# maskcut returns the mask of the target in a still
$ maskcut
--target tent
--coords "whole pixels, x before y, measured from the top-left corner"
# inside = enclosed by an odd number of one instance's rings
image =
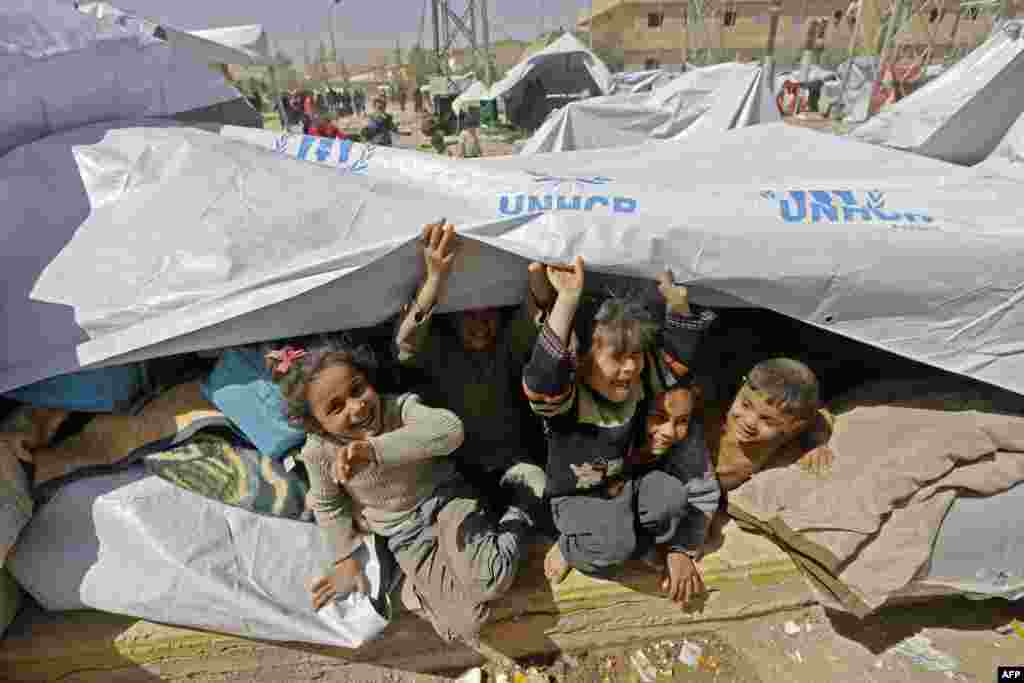
[[[972,165],[986,159],[1024,109],[1024,45],[1020,22],[1008,22],[983,44],[933,81],[854,130],[851,135],[859,140],[914,152],[920,155],[964,165]]]
[[[1006,134],[989,157],[979,165],[979,169],[1020,177],[1024,177],[1024,114],[1022,114]]]
[[[612,91],[612,74],[604,63],[571,34],[566,33],[544,49],[528,57],[509,71],[503,79],[493,85],[487,99],[502,99],[513,123],[533,118],[539,122],[545,116],[529,116],[525,110],[532,106],[527,97],[530,85],[538,82],[549,95],[576,95],[587,92],[591,95],[605,95]]]
[[[153,37],[153,25],[125,14],[102,19],[76,11],[71,5],[54,0],[13,0],[0,4],[0,43],[6,47],[0,57],[0,81],[6,94],[0,103],[0,154],[50,134],[94,122],[115,119],[183,115],[226,123],[250,123],[251,116],[233,105],[244,101],[239,92],[203,63]]]
[[[995,175],[969,174],[940,162],[776,123],[640,147],[460,162],[410,151],[228,127],[218,136],[187,128],[111,126],[77,130],[26,145],[0,160],[0,186],[10,198],[2,241],[19,248],[3,252],[5,329],[0,362],[0,391],[69,371],[299,334],[374,325],[396,313],[416,284],[419,257],[414,240],[425,215],[446,216],[480,241],[474,266],[454,281],[448,304],[455,308],[515,303],[522,293],[521,267],[529,257],[563,261],[581,252],[595,268],[632,276],[651,276],[667,263],[691,286],[698,301],[767,308],[914,359],[1024,393],[1024,320],[1014,297],[1021,254],[1019,180]],[[921,262],[929,263],[928,278],[918,277]],[[51,186],[41,186],[35,178],[49,175]]]
[[[488,94],[488,88],[480,81],[473,81],[452,103],[452,109],[456,114],[460,114],[463,108],[477,105],[482,99],[486,99]]]
[[[599,97],[569,104],[551,115],[533,135],[520,153],[526,155],[552,152],[630,146],[653,140],[678,139],[689,135],[713,133],[739,127],[781,120],[765,70],[757,64],[726,63],[694,70],[681,75],[652,93]]]
[[[644,71],[613,73],[613,82],[610,94],[636,94],[655,90],[667,84],[680,75],[679,73],[667,71],[662,69]]]
[[[233,127],[216,134],[158,120],[99,124],[40,139],[0,157],[0,190],[8,199],[0,263],[7,281],[0,302],[8,321],[0,349],[0,387],[7,388],[62,372],[308,333],[374,325],[395,314],[416,288],[422,257],[418,240],[424,216],[447,216],[466,237],[443,310],[518,303],[525,294],[523,273],[528,259],[565,261],[581,253],[592,271],[646,279],[669,265],[699,304],[764,307],[928,364],[1024,393],[1024,328],[1019,279],[1024,240],[1019,228],[1021,180],[779,124],[767,124],[639,147],[459,162],[413,151]],[[310,610],[302,585],[327,558],[316,526],[256,515],[201,498],[136,469],[70,483],[38,511],[24,531],[10,567],[18,581],[47,609],[92,608],[242,635],[333,644],[359,642],[340,613]]]

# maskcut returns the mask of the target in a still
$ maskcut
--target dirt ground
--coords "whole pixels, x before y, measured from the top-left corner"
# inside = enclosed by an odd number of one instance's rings
[[[225,674],[196,683],[232,683],[285,680],[296,683],[440,683],[445,680],[472,683],[663,683],[679,681],[694,683],[822,683],[828,681],[878,683],[937,683],[944,681],[983,683],[995,680],[998,665],[1024,665],[1024,624],[1024,607],[1001,601],[974,602],[957,598],[903,607],[892,607],[862,621],[845,615],[830,614],[816,607],[725,623],[714,630],[690,632],[675,637],[586,652],[572,652],[522,661],[516,671],[490,665],[466,672],[449,672],[444,676],[432,676],[357,664],[340,670],[316,665],[282,672],[263,670],[258,676]]]

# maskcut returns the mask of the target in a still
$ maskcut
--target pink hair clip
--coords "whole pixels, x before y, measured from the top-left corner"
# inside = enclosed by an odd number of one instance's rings
[[[278,362],[274,368],[275,372],[282,375],[287,374],[291,368],[293,363],[306,356],[306,351],[291,346],[287,346],[277,351],[268,352],[267,357]]]

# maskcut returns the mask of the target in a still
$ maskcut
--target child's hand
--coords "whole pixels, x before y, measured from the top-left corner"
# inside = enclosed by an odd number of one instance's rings
[[[821,475],[827,473],[831,468],[834,458],[834,453],[826,444],[813,449],[801,457],[798,461],[799,466],[804,470],[811,473]]]
[[[681,315],[690,315],[691,311],[688,299],[688,292],[687,287],[676,285],[671,270],[665,270],[658,277],[658,287],[659,291],[665,300],[668,307],[672,312]]]
[[[666,559],[666,575],[662,582],[661,587],[668,595],[669,599],[684,607],[692,599],[704,593],[705,589],[702,578],[693,559],[684,553],[678,552],[668,552]]]
[[[314,609],[318,610],[337,597],[343,597],[353,592],[365,594],[369,593],[370,587],[361,565],[357,559],[351,557],[335,563],[334,572],[327,576],[322,577],[313,582],[310,587]]]
[[[572,267],[551,265],[545,267],[549,283],[559,296],[565,295],[577,298],[582,294],[584,282],[584,263],[582,257],[577,256]]]
[[[444,281],[450,272],[451,267],[455,254],[455,231],[453,225],[442,222],[430,224],[424,227],[422,236],[424,257],[428,280],[439,282]]]
[[[557,295],[557,292],[552,285],[546,273],[546,269],[544,265],[537,262],[532,262],[528,268],[528,281],[531,294],[537,306],[542,310],[546,310],[551,308]]]
[[[376,462],[376,455],[371,443],[367,441],[354,441],[338,451],[335,457],[333,465],[333,475],[337,483],[344,483],[363,470]]]

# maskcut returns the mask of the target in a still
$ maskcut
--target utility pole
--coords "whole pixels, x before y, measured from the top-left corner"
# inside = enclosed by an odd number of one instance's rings
[[[433,36],[434,48],[436,65],[438,70],[438,75],[444,76],[446,70],[442,63],[442,55],[440,33],[439,4],[442,0],[431,0]]]
[[[767,56],[770,58],[774,56],[776,41],[782,8],[781,0],[773,0],[769,9],[770,17],[769,34],[767,48]]]
[[[486,57],[485,74],[486,82],[488,86],[492,86],[494,79],[494,66],[491,51],[488,4],[490,0],[480,0],[480,12],[483,46],[483,50]]]
[[[340,4],[341,0],[330,0],[329,13],[329,27],[330,31],[333,60],[336,66],[338,63],[338,56],[335,31],[334,13],[334,9],[337,4]]]

